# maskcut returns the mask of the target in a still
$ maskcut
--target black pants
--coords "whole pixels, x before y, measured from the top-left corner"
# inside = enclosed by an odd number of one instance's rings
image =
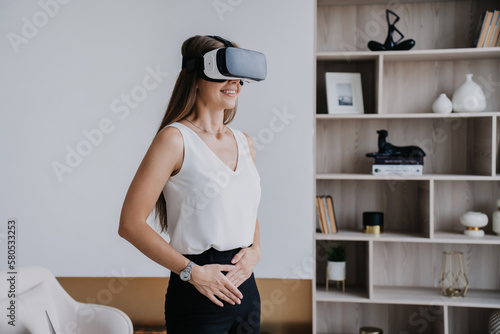
[[[200,293],[191,283],[182,281],[177,274],[171,273],[170,280],[165,299],[165,319],[168,334],[256,334],[260,332],[260,297],[253,274],[238,288],[243,295],[240,305],[232,305],[223,301],[224,307],[217,306],[205,296]],[[199,265],[212,264],[230,264],[231,259],[240,249],[220,252],[211,248],[199,255],[185,255],[192,261]]]

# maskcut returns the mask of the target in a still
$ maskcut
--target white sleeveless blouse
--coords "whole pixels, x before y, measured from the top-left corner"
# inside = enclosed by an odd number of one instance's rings
[[[249,246],[253,243],[258,207],[261,197],[260,178],[250,153],[247,139],[242,132],[228,127],[232,132],[237,142],[238,155],[236,170],[232,170],[214,153],[192,129],[178,122],[168,125],[178,129],[182,133],[184,144],[184,157],[182,167],[176,175],[170,177],[163,190],[167,208],[168,230],[172,247],[182,254],[199,254],[212,247],[220,251]]]

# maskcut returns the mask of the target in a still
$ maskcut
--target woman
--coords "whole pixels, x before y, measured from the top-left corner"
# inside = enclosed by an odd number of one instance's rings
[[[125,198],[120,220],[119,235],[126,239],[147,256],[172,271],[165,303],[167,333],[260,333],[260,299],[253,275],[253,271],[261,256],[257,210],[260,199],[260,179],[255,166],[255,152],[251,138],[246,134],[228,127],[236,112],[237,99],[242,83],[240,79],[212,80],[196,70],[188,69],[183,65],[159,130],[136,173]],[[224,47],[228,42],[218,37],[194,36],[185,41],[182,46],[183,61],[199,57],[209,51]],[[170,237],[170,244],[145,222],[154,207],[163,231],[167,231]]]

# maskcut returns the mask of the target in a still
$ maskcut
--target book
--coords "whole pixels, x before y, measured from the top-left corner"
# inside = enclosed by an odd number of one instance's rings
[[[328,195],[329,196],[325,196],[326,203],[329,220],[329,223],[330,233],[334,233],[333,234],[338,232],[338,229],[335,214],[332,196]]]
[[[317,218],[319,225],[321,233],[330,234],[337,233],[338,229],[334,210],[333,201],[332,197],[329,195],[324,196],[317,196],[316,198],[317,214]]]
[[[320,228],[322,233],[329,233],[327,222],[326,209],[322,196],[317,196],[316,198],[319,221]]]
[[[483,47],[490,47],[491,45],[497,24],[499,13],[499,11],[495,10],[494,10],[490,24],[485,40]],[[496,45],[496,40],[495,43]]]
[[[422,175],[423,167],[422,165],[378,165],[374,164],[372,167],[372,175],[402,175],[409,176],[418,175]]]
[[[478,48],[480,48],[484,46],[484,42],[490,26],[493,13],[489,11],[486,11],[483,15],[481,20],[479,21],[482,22],[479,30],[479,34],[477,39],[476,46]]]
[[[375,156],[377,157],[374,157],[374,164],[378,164],[382,165],[386,164],[395,165],[423,165],[424,163],[424,157],[420,156],[408,158],[404,157],[379,156]]]
[[[500,11],[496,10],[494,12],[497,16],[493,18],[493,22],[495,25],[493,36],[489,45],[490,47],[494,47],[497,46],[498,37],[500,33]]]

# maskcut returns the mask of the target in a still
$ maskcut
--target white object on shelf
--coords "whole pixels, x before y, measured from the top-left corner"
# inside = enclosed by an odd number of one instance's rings
[[[453,95],[452,99],[453,107],[453,111],[458,112],[480,112],[486,110],[486,101],[484,93],[479,85],[472,80],[473,74],[466,74],[466,81],[457,89]]]
[[[331,114],[363,114],[364,110],[363,97],[361,83],[361,73],[330,72],[325,72],[328,113]]]
[[[485,213],[470,211],[463,214],[460,218],[460,223],[466,227],[463,234],[470,236],[476,237],[480,237],[484,236],[484,232],[481,228],[487,225],[488,221],[488,217]]]
[[[388,165],[372,164],[372,175],[402,175],[407,176],[422,175],[423,165]]]
[[[345,275],[346,263],[345,261],[341,262],[328,261],[328,269],[327,267],[328,273],[328,280],[337,281],[341,281],[345,280]]]
[[[446,114],[451,113],[453,109],[453,105],[451,100],[443,93],[441,93],[437,99],[433,102],[432,107],[432,111],[436,113]]]
[[[496,203],[498,210],[493,212],[492,215],[492,228],[495,233],[499,236],[500,236],[500,199],[498,199]]]

